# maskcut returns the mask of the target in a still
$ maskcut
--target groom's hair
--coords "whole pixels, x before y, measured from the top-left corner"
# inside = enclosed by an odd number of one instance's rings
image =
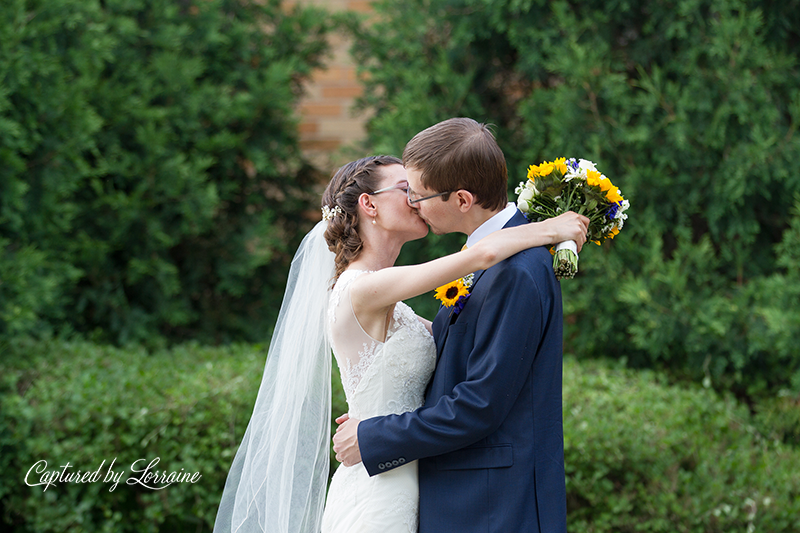
[[[427,188],[437,192],[464,190],[471,192],[476,198],[476,203],[485,209],[494,210],[502,209],[508,202],[507,184],[508,180],[506,163],[503,153],[488,126],[469,118],[451,118],[427,128],[413,137],[406,146],[402,156],[404,167],[420,171],[422,184]],[[449,199],[449,193],[441,197],[444,202]]]

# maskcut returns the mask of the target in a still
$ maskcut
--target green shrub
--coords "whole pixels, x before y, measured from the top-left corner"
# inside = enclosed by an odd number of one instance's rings
[[[0,335],[75,330],[117,343],[189,338],[262,340],[275,316],[291,254],[311,222],[297,215],[308,208],[313,175],[298,152],[295,109],[303,82],[325,54],[329,19],[316,9],[282,6],[280,1],[203,0],[198,2],[165,0],[4,0],[0,5],[0,207]]]
[[[582,254],[578,278],[562,283],[567,319],[566,343],[580,357],[624,357],[633,366],[659,368],[744,395],[764,395],[781,388],[800,391],[800,356],[793,338],[800,329],[797,305],[800,283],[795,267],[781,261],[799,242],[791,233],[793,194],[800,192],[800,136],[796,133],[800,120],[800,10],[796,2],[747,2],[740,0],[613,1],[521,0],[384,0],[376,3],[378,21],[356,28],[355,56],[368,75],[363,105],[376,111],[367,128],[373,150],[399,154],[410,136],[436,122],[457,115],[495,124],[497,136],[509,162],[509,193],[525,176],[528,165],[566,155],[594,160],[631,201],[630,220],[618,238],[600,248],[589,245]],[[458,249],[457,239],[436,239],[407,246],[402,260],[416,262]]]
[[[246,427],[258,389],[266,351],[259,345],[210,348],[189,344],[151,355],[139,347],[119,349],[83,343],[51,343],[40,344],[0,363],[4,395],[0,396],[0,436],[5,464],[0,463],[0,517],[16,531],[58,532],[127,531],[210,531],[230,464]],[[113,483],[61,484],[43,490],[42,486],[27,487],[24,482],[27,471],[38,461],[47,460],[48,471],[70,462],[73,470],[96,470],[104,459],[103,474],[115,458],[115,472],[128,469],[112,492]],[[158,491],[124,484],[136,459],[145,459],[145,464],[159,457],[158,469],[201,473],[197,483],[178,483]],[[40,481],[34,471],[28,480]]]
[[[800,451],[783,446],[755,431],[747,410],[729,397],[721,400],[711,389],[686,389],[668,386],[653,373],[615,369],[597,362],[567,360],[564,369],[565,462],[567,471],[568,521],[571,532],[716,532],[749,531],[791,532],[800,530],[800,479],[796,476]]]
[[[234,345],[218,349],[188,343],[151,354],[139,347],[116,348],[80,342],[21,342],[9,344],[0,363],[0,519],[18,531],[56,532],[127,531],[210,531],[230,464],[246,429],[261,379],[267,347],[259,345]],[[48,461],[48,471],[70,462],[73,471],[98,468],[104,459],[103,474],[115,458],[114,471],[128,470],[114,491],[108,491],[114,483],[62,484],[43,490],[41,486],[29,487],[24,484],[25,474],[38,460]],[[138,467],[159,457],[158,469],[201,473],[198,483],[178,483],[158,492],[124,484],[134,461],[147,458]],[[333,371],[333,418],[348,411],[335,363]],[[29,479],[36,483],[40,479],[34,470]],[[331,451],[332,472],[336,459]]]
[[[190,343],[151,354],[138,347],[115,348],[84,343],[48,342],[16,345],[0,363],[0,522],[13,532],[176,531],[210,531],[230,463],[249,420],[263,369],[266,347],[258,345],[210,348]],[[653,375],[614,368],[604,363],[567,359],[564,372],[565,444],[570,530],[578,532],[673,531],[745,531],[797,531],[800,526],[800,479],[795,475],[800,453],[756,432],[746,410],[729,398],[722,400],[710,389],[697,390],[669,387]],[[112,483],[63,484],[47,488],[25,486],[25,474],[38,460],[48,460],[48,471],[70,462],[74,469],[94,470],[114,459],[117,473],[139,459],[160,459],[159,468],[201,473],[198,483],[176,483],[159,492],[121,484],[109,492]],[[346,411],[342,389],[335,371],[333,417]]]
[[[755,407],[755,422],[760,431],[768,437],[793,446],[800,450],[800,396],[793,396],[786,391],[775,396],[763,399],[758,402]]]

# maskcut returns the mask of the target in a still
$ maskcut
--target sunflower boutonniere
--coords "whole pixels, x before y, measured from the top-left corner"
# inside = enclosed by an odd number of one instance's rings
[[[440,300],[445,307],[451,308],[456,315],[461,311],[470,295],[470,291],[473,281],[473,273],[444,285],[437,288],[434,295],[435,298]]]

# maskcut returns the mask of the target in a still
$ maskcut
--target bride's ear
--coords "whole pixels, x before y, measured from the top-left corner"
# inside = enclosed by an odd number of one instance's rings
[[[376,216],[377,212],[376,206],[374,205],[372,196],[366,193],[362,193],[358,199],[358,208],[360,213],[368,218],[373,218]]]

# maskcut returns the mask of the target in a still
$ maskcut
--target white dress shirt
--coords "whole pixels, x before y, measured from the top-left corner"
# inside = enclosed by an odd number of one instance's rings
[[[485,237],[496,231],[502,229],[515,214],[517,210],[516,204],[509,202],[504,209],[487,220],[472,233],[467,238],[466,246],[471,247]]]

